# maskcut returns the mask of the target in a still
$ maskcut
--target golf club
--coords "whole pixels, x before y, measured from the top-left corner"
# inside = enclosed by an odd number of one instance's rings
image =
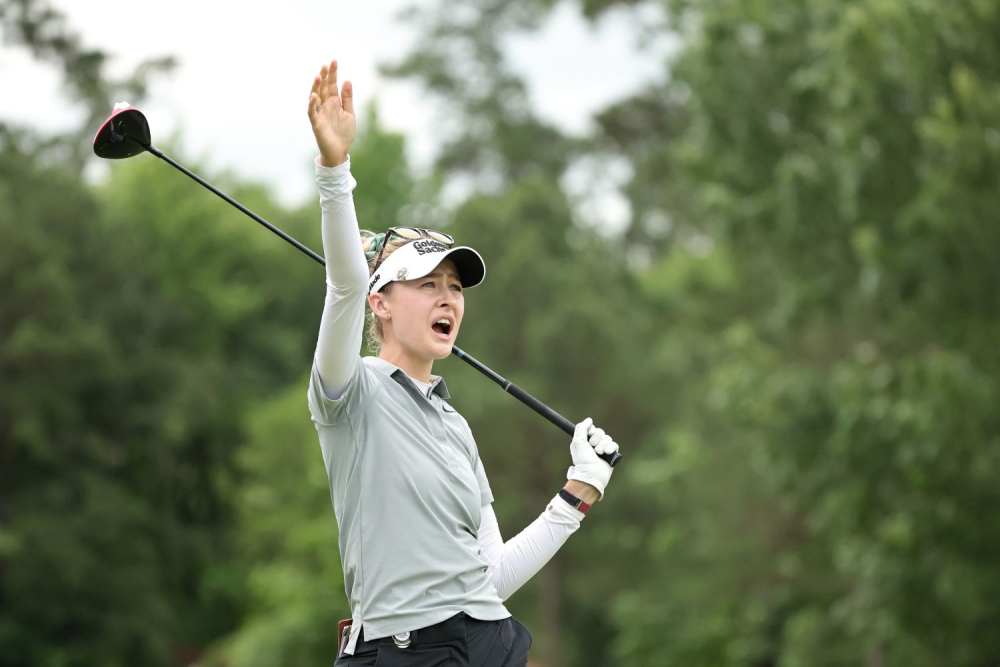
[[[94,141],[94,151],[97,156],[107,159],[125,159],[147,151],[166,162],[214,193],[325,267],[325,259],[166,155],[151,144],[151,136],[148,121],[141,111],[125,103],[117,103],[110,117],[99,128]],[[574,434],[575,424],[540,401],[487,367],[454,345],[451,352],[495,382],[503,389],[570,435]],[[621,458],[621,454],[617,452],[611,454],[601,454],[601,458],[614,467]]]

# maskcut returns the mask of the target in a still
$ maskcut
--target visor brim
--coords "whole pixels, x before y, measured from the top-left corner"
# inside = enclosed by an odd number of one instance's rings
[[[480,284],[485,278],[485,263],[477,251],[469,247],[461,246],[450,250],[442,259],[451,259],[455,264],[463,288],[470,288]]]
[[[470,247],[462,246],[441,252],[423,252],[411,244],[400,248],[391,254],[375,271],[369,286],[369,294],[379,291],[391,282],[415,280],[427,276],[444,260],[449,259],[454,263],[463,288],[471,288],[481,283],[485,276],[485,264],[479,253]]]

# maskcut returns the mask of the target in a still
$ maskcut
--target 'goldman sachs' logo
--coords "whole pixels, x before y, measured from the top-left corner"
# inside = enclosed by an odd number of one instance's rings
[[[413,247],[421,256],[430,253],[445,252],[449,249],[445,244],[439,241],[429,239],[423,240],[424,239],[413,242]]]

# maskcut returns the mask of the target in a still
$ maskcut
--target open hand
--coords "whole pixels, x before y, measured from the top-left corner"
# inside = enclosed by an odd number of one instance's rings
[[[345,81],[339,95],[337,85],[337,60],[332,60],[329,66],[324,65],[314,80],[309,98],[308,114],[320,153],[320,164],[329,167],[337,166],[346,160],[349,149],[355,138],[356,132],[356,119],[353,106],[353,89],[350,81]]]

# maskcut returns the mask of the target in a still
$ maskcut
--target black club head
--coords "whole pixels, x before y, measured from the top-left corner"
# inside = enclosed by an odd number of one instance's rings
[[[94,153],[103,159],[122,159],[134,156],[147,150],[151,144],[151,137],[148,122],[142,112],[126,104],[117,104],[113,113],[102,125],[95,136],[94,145]]]

